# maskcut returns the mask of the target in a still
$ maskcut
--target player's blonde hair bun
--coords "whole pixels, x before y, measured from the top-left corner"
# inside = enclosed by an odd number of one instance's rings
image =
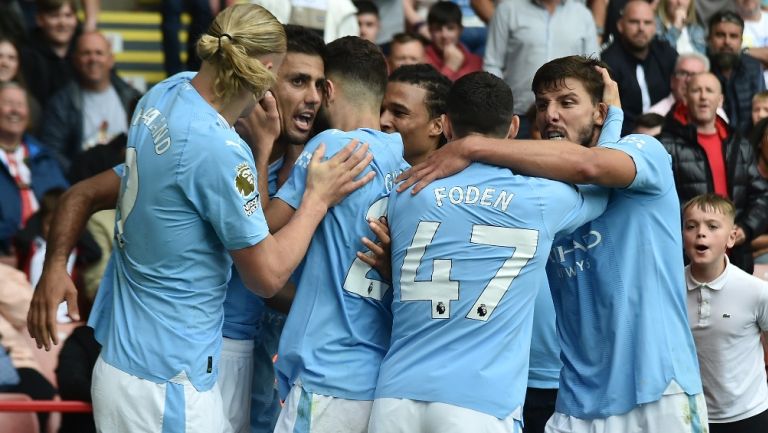
[[[202,35],[196,46],[198,56],[216,68],[216,75],[214,86],[214,93],[217,99],[225,102],[245,88],[251,91],[259,100],[275,82],[275,75],[260,62],[257,57],[269,54],[284,53],[286,49],[286,37],[283,27],[270,12],[260,6],[251,4],[237,4],[227,8],[218,14],[206,33]]]

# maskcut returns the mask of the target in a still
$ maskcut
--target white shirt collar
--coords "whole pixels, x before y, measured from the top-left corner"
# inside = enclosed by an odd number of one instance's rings
[[[715,279],[709,282],[699,282],[692,277],[689,265],[685,267],[686,283],[688,292],[689,291],[704,287],[715,290],[720,290],[725,286],[730,265],[729,257],[725,256],[726,264],[724,271]]]

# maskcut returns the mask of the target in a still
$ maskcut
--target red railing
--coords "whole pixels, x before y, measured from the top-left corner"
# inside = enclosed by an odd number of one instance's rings
[[[80,401],[68,401],[46,400],[25,401],[5,400],[0,402],[0,412],[49,412],[72,413],[88,413],[92,412],[92,405],[88,403]]]

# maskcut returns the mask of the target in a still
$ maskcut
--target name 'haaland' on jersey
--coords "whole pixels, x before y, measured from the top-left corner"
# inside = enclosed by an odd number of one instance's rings
[[[562,240],[553,244],[549,257],[550,263],[556,266],[555,270],[559,278],[571,278],[575,276],[580,272],[591,269],[592,265],[590,254],[590,250],[599,246],[602,242],[602,234],[598,231],[593,229],[578,239],[575,235],[566,237]]]
[[[445,204],[462,205],[490,206],[500,210],[506,212],[512,199],[514,194],[505,190],[488,187],[481,189],[476,186],[468,186],[438,187],[433,190],[437,207],[441,207]]]
[[[131,127],[141,122],[148,128],[153,140],[155,153],[161,155],[169,149],[171,142],[166,117],[156,108],[152,107],[144,109],[144,107],[137,109],[131,123]]]

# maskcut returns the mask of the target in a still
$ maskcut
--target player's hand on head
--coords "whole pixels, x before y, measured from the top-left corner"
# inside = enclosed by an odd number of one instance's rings
[[[306,187],[308,193],[316,194],[329,208],[339,202],[349,194],[363,186],[375,177],[375,172],[371,171],[358,178],[372,160],[373,156],[368,150],[368,143],[358,146],[358,140],[353,140],[331,158],[324,161],[325,144],[321,143],[313,154],[308,169]]]
[[[449,142],[441,148],[431,153],[426,160],[412,167],[400,175],[396,180],[402,183],[398,186],[397,191],[401,192],[413,186],[412,194],[416,194],[429,184],[435,180],[444,178],[450,176],[459,172],[468,166],[471,162],[467,152],[467,144],[473,137],[469,136]]]
[[[610,76],[607,69],[602,67],[596,66],[596,70],[600,73],[603,79],[604,86],[603,97],[603,102],[609,106],[613,106],[621,109],[620,95],[618,85]]]
[[[391,240],[389,234],[389,229],[386,217],[382,216],[378,220],[374,219],[369,219],[369,226],[379,240],[377,243],[366,237],[362,237],[362,242],[369,251],[367,252],[357,252],[356,254],[362,261],[378,271],[381,276],[388,281],[392,280],[391,261]]]
[[[271,91],[267,91],[264,97],[255,104],[254,109],[246,116],[239,118],[235,125],[236,130],[241,137],[251,148],[257,161],[266,162],[271,154],[273,145],[281,133],[281,122],[280,115],[275,98]]]
[[[63,301],[67,301],[68,314],[75,322],[80,320],[77,301],[77,291],[70,277],[64,267],[46,267],[43,272],[34,292],[27,318],[28,330],[30,334],[36,341],[38,349],[44,347],[46,351],[51,349],[51,343],[58,345],[57,324],[57,312],[59,304]]]

